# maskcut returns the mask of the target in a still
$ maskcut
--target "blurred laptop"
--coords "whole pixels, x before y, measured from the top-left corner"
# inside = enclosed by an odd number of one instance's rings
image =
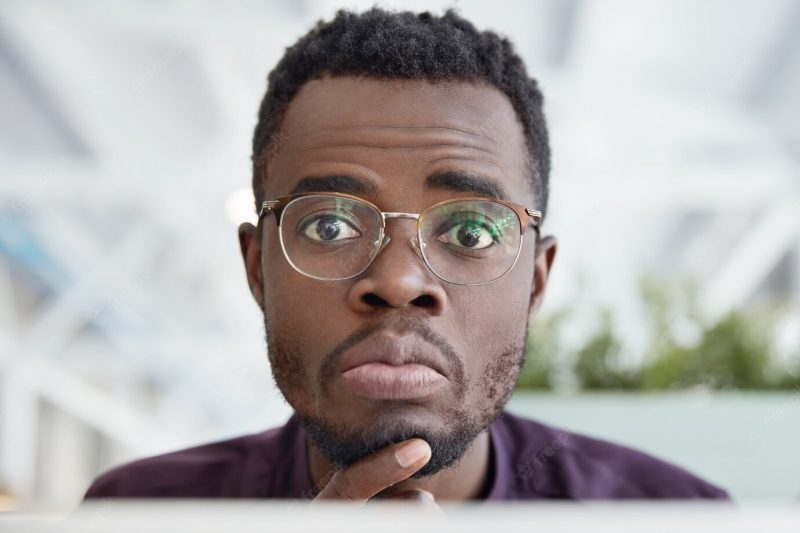
[[[107,533],[148,532],[206,532],[225,533],[278,531],[284,533],[309,531],[330,533],[379,532],[425,533],[430,532],[488,533],[534,531],[553,533],[579,532],[583,533],[660,532],[700,533],[717,532],[800,533],[800,507],[754,506],[740,508],[732,504],[682,503],[580,503],[541,504],[529,502],[494,504],[443,504],[441,512],[403,503],[370,503],[361,507],[338,504],[311,504],[288,501],[233,501],[101,500],[83,505],[68,517],[45,515],[0,515],[0,532],[28,533],[33,532]]]

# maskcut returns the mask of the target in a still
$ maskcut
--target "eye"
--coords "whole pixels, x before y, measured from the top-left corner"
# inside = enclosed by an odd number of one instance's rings
[[[333,214],[323,214],[310,216],[303,220],[299,226],[299,229],[302,235],[315,242],[331,242],[348,240],[360,237],[362,234],[355,226],[345,219]]]
[[[479,220],[465,220],[454,224],[447,230],[438,236],[437,240],[445,244],[456,246],[473,250],[481,250],[489,247],[496,243],[495,232],[493,232],[491,226]]]

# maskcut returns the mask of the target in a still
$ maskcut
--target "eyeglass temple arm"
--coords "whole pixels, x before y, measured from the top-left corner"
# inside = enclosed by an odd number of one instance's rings
[[[279,198],[274,200],[267,200],[262,202],[261,208],[259,212],[259,221],[270,212],[274,213],[277,223],[280,219],[280,214],[283,208],[283,203]]]
[[[525,214],[530,218],[528,223],[532,224],[536,231],[539,232],[540,227],[543,215],[541,211],[540,211],[525,207],[524,210]],[[527,224],[524,226],[527,227]]]

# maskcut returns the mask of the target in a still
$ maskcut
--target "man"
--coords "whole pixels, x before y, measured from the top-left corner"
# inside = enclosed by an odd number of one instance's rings
[[[105,474],[88,490],[87,497],[245,497],[341,499],[360,502],[375,498],[409,498],[423,501],[483,499],[598,498],[726,498],[725,492],[672,465],[630,449],[553,428],[503,412],[521,370],[529,317],[539,309],[556,251],[555,239],[539,235],[547,205],[550,158],[541,94],[509,42],[449,12],[441,16],[371,10],[361,14],[340,11],[331,22],[320,23],[288,50],[271,74],[253,139],[253,185],[260,222],[240,226],[239,238],[251,292],[264,314],[269,358],[276,383],[295,413],[284,426],[261,433],[138,461]]]

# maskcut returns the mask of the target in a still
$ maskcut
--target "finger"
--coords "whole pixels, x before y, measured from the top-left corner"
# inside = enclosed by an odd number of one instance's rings
[[[349,467],[335,473],[329,482],[315,499],[320,500],[330,499],[347,500],[355,502],[364,502],[376,494],[396,483],[405,480],[427,463],[431,456],[430,446],[422,439],[416,438],[384,448],[373,454],[360,460]]]

